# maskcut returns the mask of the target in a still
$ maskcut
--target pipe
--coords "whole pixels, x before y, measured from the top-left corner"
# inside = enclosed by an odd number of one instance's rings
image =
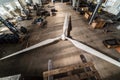
[[[95,9],[89,22],[90,25],[93,21],[95,17],[97,12],[98,12],[98,10],[102,3],[102,0],[98,0],[98,3]]]

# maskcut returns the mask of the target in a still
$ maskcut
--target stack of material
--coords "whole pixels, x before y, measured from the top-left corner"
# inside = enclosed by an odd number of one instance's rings
[[[46,25],[47,23],[47,22],[44,17],[38,17],[40,18],[35,18],[33,22],[32,23],[32,24],[36,24],[40,27],[42,27]]]
[[[107,48],[113,48],[120,47],[120,40],[118,39],[107,39],[109,40],[104,40],[103,43]]]
[[[36,15],[39,16],[50,16],[50,12],[49,12],[44,9],[40,9],[38,8],[36,12]]]
[[[41,17],[37,18],[35,18],[32,24],[37,24],[39,22],[43,22],[43,18]]]
[[[52,10],[51,8],[52,16],[55,16],[57,11],[54,7]]]
[[[4,34],[0,35],[0,44],[9,43],[15,43],[19,42],[19,36],[14,34]]]
[[[93,21],[91,25],[93,29],[94,27],[94,29],[97,28],[103,28],[106,23],[103,19],[97,19]]]
[[[119,54],[120,52],[120,39],[107,39],[109,40],[104,40],[103,43],[107,48],[115,48],[115,49]]]
[[[52,11],[50,12],[56,12],[58,11],[54,8],[50,10]]]

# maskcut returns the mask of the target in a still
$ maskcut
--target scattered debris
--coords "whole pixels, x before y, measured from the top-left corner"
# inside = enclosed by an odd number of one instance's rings
[[[104,40],[103,43],[107,48],[114,48],[120,46],[120,39],[107,39],[109,40]]]

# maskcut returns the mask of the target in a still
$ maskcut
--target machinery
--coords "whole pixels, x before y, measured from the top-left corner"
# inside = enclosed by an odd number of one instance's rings
[[[103,43],[107,48],[115,48],[120,46],[120,39],[106,39],[108,40],[104,40]]]
[[[21,38],[20,33],[26,34],[27,33],[27,29],[22,26],[21,26],[20,30],[16,29],[16,28],[13,24],[6,20],[4,20],[0,15],[0,21],[13,33],[4,33],[0,35],[0,44],[7,43],[15,43],[19,42],[20,38]],[[22,35],[22,37],[23,37],[23,36]],[[25,36],[24,35],[24,37],[25,37]]]
[[[4,20],[0,15],[0,20],[5,26],[9,28],[10,31],[17,35],[18,35],[18,31],[14,26],[13,24],[6,20]]]

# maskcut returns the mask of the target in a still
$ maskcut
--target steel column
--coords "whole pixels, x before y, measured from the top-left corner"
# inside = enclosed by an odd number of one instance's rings
[[[95,17],[97,12],[98,12],[98,10],[101,5],[103,0],[98,0],[98,3],[95,9],[89,22],[90,25],[93,21]]]

